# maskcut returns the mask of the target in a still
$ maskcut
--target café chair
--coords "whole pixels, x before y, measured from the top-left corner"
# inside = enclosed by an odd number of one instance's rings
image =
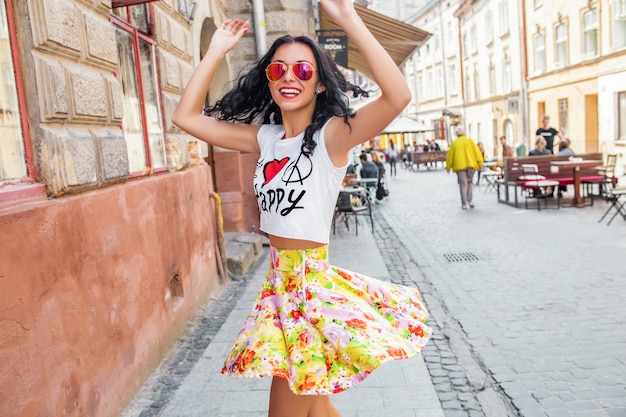
[[[525,197],[525,206],[528,210],[528,199],[537,199],[537,209],[540,210],[540,201],[544,200],[544,208],[548,208],[547,199],[552,197],[554,191],[558,189],[559,183],[558,181],[544,179],[546,178],[538,173],[538,166],[535,164],[521,164],[522,175],[519,179],[521,182],[521,187]],[[557,208],[560,208],[560,196],[557,192]]]
[[[607,223],[607,226],[610,225],[617,215],[621,215],[626,221],[626,186],[622,186],[620,187],[612,187],[607,197],[606,196],[607,201],[611,203],[609,207],[599,220],[598,222],[601,223],[606,216],[613,210],[616,212],[612,216]]]
[[[341,220],[349,231],[349,218],[351,215],[354,219],[356,236],[358,236],[359,215],[368,215],[370,220],[372,231],[374,230],[373,220],[371,208],[371,202],[365,191],[362,187],[355,187],[354,190],[344,190],[340,191],[332,220],[333,234],[334,235],[336,231],[336,221]]]
[[[585,185],[586,193],[591,196],[593,201],[594,194],[591,193],[592,186],[597,184],[599,188],[597,196],[601,197],[610,202],[610,192],[617,182],[617,177],[615,177],[615,170],[618,154],[609,154],[605,165],[597,167],[598,175],[602,175],[601,179],[587,181],[583,180],[583,184]]]
[[[482,181],[485,185],[482,192],[486,192],[489,190],[495,191],[496,189],[497,182],[502,176],[502,172],[501,168],[497,167],[496,170],[488,169],[481,171],[480,176]]]

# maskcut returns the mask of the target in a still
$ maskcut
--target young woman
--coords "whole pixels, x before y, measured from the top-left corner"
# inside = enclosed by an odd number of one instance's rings
[[[236,86],[207,111],[210,117],[203,116],[203,100],[212,78],[225,54],[233,48],[248,29],[248,21],[237,19],[225,21],[215,33],[205,56],[189,81],[173,118],[174,123],[191,134],[213,145],[260,154],[253,182],[261,214],[261,229],[268,235],[270,243],[270,270],[222,371],[232,377],[255,377],[272,376],[269,417],[339,417],[328,396],[354,386],[385,361],[410,357],[419,353],[432,332],[425,324],[427,315],[417,290],[380,281],[330,266],[327,257],[331,220],[351,149],[375,136],[397,116],[410,100],[410,93],[399,69],[360,20],[350,0],[320,0],[321,5],[332,19],[339,24],[363,55],[383,94],[354,114],[349,108],[346,90],[361,96],[363,91],[347,82],[332,60],[310,38],[286,36],[278,39],[264,56],[245,74],[240,77]]]

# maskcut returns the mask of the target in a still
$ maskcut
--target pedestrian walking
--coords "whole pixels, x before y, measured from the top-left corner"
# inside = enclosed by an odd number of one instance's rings
[[[473,177],[476,170],[481,168],[484,162],[482,154],[477,144],[471,139],[466,136],[466,132],[464,127],[458,126],[455,131],[457,138],[451,144],[448,150],[446,161],[446,170],[449,174],[450,170],[457,174],[461,197],[462,209],[474,208],[473,197]]]
[[[277,39],[265,55],[240,77],[233,90],[227,93],[202,115],[205,94],[217,69],[227,52],[232,50],[248,29],[249,21],[240,19],[227,20],[216,31],[205,56],[190,79],[173,118],[174,123],[200,139],[217,146],[260,154],[253,182],[261,216],[261,230],[268,234],[270,245],[270,269],[222,370],[225,375],[248,378],[272,376],[269,406],[269,417],[339,417],[328,396],[353,387],[385,361],[412,357],[420,353],[432,332],[426,324],[427,313],[416,289],[377,280],[329,265],[328,246],[332,216],[352,148],[372,138],[392,121],[410,101],[410,91],[399,69],[357,15],[351,0],[320,0],[321,6],[353,41],[365,59],[381,92],[380,96],[354,113],[348,106],[347,90],[358,96],[366,93],[347,81],[331,59],[314,40],[303,36],[284,36]]]
[[[390,171],[390,176],[394,177],[397,176],[397,167],[398,155],[398,151],[392,138],[390,141],[388,148],[387,146],[387,154],[389,159]]]

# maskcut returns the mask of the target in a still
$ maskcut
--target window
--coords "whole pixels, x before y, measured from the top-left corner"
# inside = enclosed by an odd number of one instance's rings
[[[458,87],[456,82],[457,78],[456,69],[456,65],[454,64],[450,64],[449,67],[450,81],[449,86],[450,84],[450,89],[449,93],[453,95],[459,94],[458,93]]]
[[[119,61],[118,76],[122,87],[124,112],[123,129],[128,149],[130,175],[139,175],[166,169],[163,126],[159,88],[156,70],[155,41],[149,34],[150,26],[149,5],[137,5],[114,9],[115,15],[111,17],[115,25]]]
[[[476,53],[477,51],[477,31],[476,26],[472,26],[470,30],[470,45],[472,54]]]
[[[586,58],[597,56],[598,52],[598,9],[593,9],[583,14],[583,46],[584,48],[583,52]]]
[[[545,71],[545,41],[543,33],[537,33],[534,37],[533,41],[534,47],[534,66],[535,72],[539,73]]]
[[[433,99],[433,72],[432,70],[433,69],[429,70],[427,75],[428,79],[427,87],[426,98],[430,100],[432,97]]]
[[[467,33],[464,33],[462,37],[462,43],[463,51],[462,51],[465,56],[469,55]]]
[[[503,63],[503,94],[510,93],[512,89],[512,83],[511,64],[510,59],[507,58]]]
[[[178,0],[178,11],[186,18],[190,21],[193,20],[197,6],[197,2],[196,1],[188,0]]]
[[[471,86],[470,79],[469,75],[467,75],[465,81],[465,96],[466,94],[465,100],[469,102],[472,101],[471,96]]]
[[[613,0],[613,14],[612,29],[613,49],[621,49],[626,47],[626,0]]]
[[[563,67],[567,65],[568,55],[568,45],[567,24],[560,24],[556,27],[555,34],[555,46],[556,60],[555,65],[559,68]]]
[[[417,78],[418,97],[419,101],[422,101],[424,97],[423,80],[423,76],[421,75],[420,74]]]
[[[437,69],[437,97],[443,97],[444,88],[444,84],[443,69],[440,65]]]
[[[120,7],[124,7],[139,4],[151,2],[157,0],[112,0],[112,7],[115,8]]]
[[[559,115],[559,125],[558,129],[563,136],[568,136],[568,99],[559,99],[558,103]]]
[[[508,4],[508,0],[501,0],[498,7],[499,15],[499,31],[501,36],[508,34],[509,30],[509,21]]]
[[[617,92],[617,136],[616,134],[618,140],[626,140],[626,91]]]
[[[485,22],[485,40],[488,45],[492,43],[493,41],[493,16],[491,12],[486,13]]]
[[[478,100],[481,98],[480,91],[479,72],[475,67],[474,74],[474,95],[476,100]]]
[[[455,33],[454,29],[454,25],[452,20],[449,20],[447,23],[447,33],[448,31],[447,42],[448,44],[452,44],[454,39],[454,33]]]
[[[0,74],[2,82],[0,86],[0,127],[1,131],[0,150],[0,185],[17,183],[29,180],[28,171],[33,172],[29,138],[23,126],[27,126],[22,117],[26,112],[18,98],[18,91],[21,91],[21,84],[17,83],[15,74],[20,70],[18,63],[13,54],[16,45],[10,35],[15,33],[12,23],[12,15],[11,2],[6,6],[4,1],[0,1]],[[22,78],[18,75],[17,80]]]
[[[491,96],[495,96],[496,94],[495,81],[495,66],[492,64],[490,64],[489,71],[489,86],[488,84],[489,91],[489,95]]]

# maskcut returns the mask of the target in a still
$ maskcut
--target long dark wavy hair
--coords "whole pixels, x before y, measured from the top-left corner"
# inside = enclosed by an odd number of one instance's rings
[[[255,121],[265,124],[273,123],[282,125],[282,117],[280,109],[272,99],[267,78],[265,72],[266,67],[270,64],[277,49],[284,44],[293,43],[301,43],[308,46],[314,55],[319,81],[325,87],[325,91],[318,93],[311,123],[305,130],[302,147],[302,151],[307,157],[311,155],[316,145],[312,135],[317,131],[333,116],[341,116],[346,124],[350,127],[349,118],[354,116],[354,112],[349,106],[348,92],[352,92],[353,97],[368,97],[368,92],[359,87],[348,82],[335,63],[330,57],[317,43],[307,36],[297,36],[287,35],[277,39],[263,57],[253,65],[249,71],[240,75],[235,87],[226,94],[212,106],[205,108],[204,113],[220,120],[250,124]]]

